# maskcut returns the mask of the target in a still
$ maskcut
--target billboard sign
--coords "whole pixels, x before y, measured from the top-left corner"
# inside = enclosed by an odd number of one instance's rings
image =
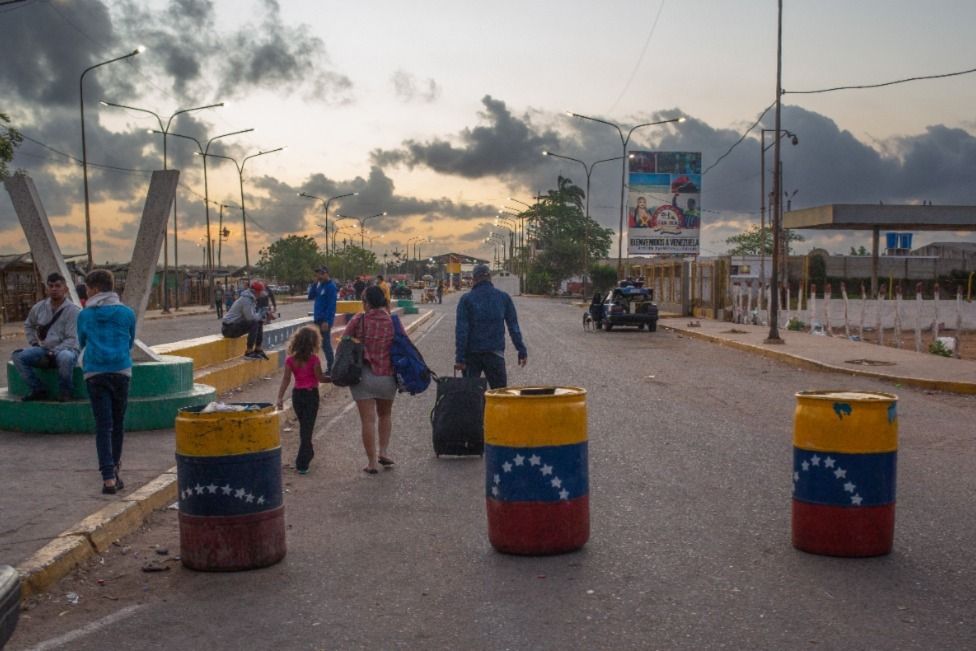
[[[628,218],[628,255],[676,254],[681,255],[699,255],[701,215],[701,152],[630,151],[628,180],[629,184],[627,212]]]

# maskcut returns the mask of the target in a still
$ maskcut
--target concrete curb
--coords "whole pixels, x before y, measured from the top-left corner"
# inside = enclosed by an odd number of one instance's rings
[[[108,504],[61,533],[17,567],[22,579],[21,600],[44,591],[85,561],[108,548],[111,544],[141,527],[153,512],[175,502],[178,496],[176,470],[174,466],[133,492],[117,501]],[[435,313],[429,310],[419,315],[417,319],[405,326],[406,332],[411,333],[432,317]],[[333,389],[332,385],[326,385],[326,394]]]
[[[929,390],[970,395],[976,395],[976,383],[901,376],[867,370],[838,366],[797,355],[703,333],[661,324],[660,327],[679,334],[740,350],[785,363],[800,368],[838,373],[869,378]]]

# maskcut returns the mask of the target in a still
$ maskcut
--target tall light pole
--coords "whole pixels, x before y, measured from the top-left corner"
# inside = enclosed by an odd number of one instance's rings
[[[782,88],[781,84],[782,70],[782,15],[783,7],[782,0],[778,0],[777,63],[776,94],[774,156],[773,195],[778,199],[773,202],[773,235],[774,241],[771,283],[773,290],[771,294],[769,322],[770,328],[765,344],[780,344],[784,343],[778,332],[779,286],[779,263],[781,252],[780,232],[781,228],[781,215],[779,198],[781,194],[780,163],[782,129],[781,124],[781,104]]]
[[[761,220],[760,243],[760,287],[765,286],[765,261],[766,253],[765,249],[766,239],[766,220],[765,222],[766,208],[765,173],[765,153],[774,143],[765,146],[765,139],[766,133],[773,133],[774,129],[761,129]],[[798,139],[797,135],[789,130],[783,129],[782,134],[790,138],[793,146],[798,145]],[[762,299],[760,296],[760,304]]]
[[[89,272],[93,267],[93,261],[90,219],[89,188],[87,170],[87,154],[84,111],[84,79],[87,73],[99,67],[135,56],[146,50],[144,46],[139,46],[133,51],[125,55],[98,63],[85,69],[80,76],[79,83],[80,112],[82,151],[84,197],[85,219],[86,249]]]
[[[627,169],[627,146],[631,137],[636,130],[646,127],[670,123],[679,123],[684,122],[686,118],[682,117],[640,124],[632,126],[625,137],[620,126],[608,121],[567,111],[567,115],[607,125],[616,129],[620,138],[622,149],[621,201],[618,234],[618,277],[622,276],[623,268],[622,249],[624,218],[626,206]]]
[[[243,232],[243,236],[245,253],[245,270],[250,274],[249,252],[247,236],[247,229],[243,177],[244,166],[248,160],[264,155],[283,151],[287,147],[279,147],[271,150],[262,151],[249,155],[243,158],[239,164],[236,159],[231,157],[217,154],[201,154],[205,157],[208,155],[212,157],[228,160],[234,163],[239,175]]]
[[[326,236],[325,250],[328,255],[329,249],[329,206],[332,201],[351,196],[358,196],[360,192],[352,192],[334,196],[326,199],[304,192],[299,192],[298,196],[316,200],[323,201],[325,213],[325,223],[324,228]]]
[[[177,110],[167,120],[165,126],[160,115],[150,110],[101,100],[99,103],[104,106],[119,108],[150,114],[156,118],[159,126],[159,131],[149,130],[149,133],[161,133],[163,137],[163,169],[168,170],[167,143],[167,138],[173,119],[182,114],[212,108],[225,106],[224,102]],[[169,313],[168,298],[168,292],[166,288],[166,280],[169,274],[168,255],[168,241],[164,236],[163,303],[163,313]],[[172,208],[173,220],[174,266],[177,270],[177,280],[178,278],[178,236],[177,203],[175,195]],[[177,287],[175,298],[175,308],[179,310],[179,287]]]
[[[334,221],[339,221],[345,219],[352,219],[358,221],[360,225],[361,244],[360,248],[365,248],[365,224],[368,220],[389,214],[385,211],[379,213],[361,218],[353,216],[338,214],[337,212],[337,219]]]
[[[209,198],[208,178],[207,169],[207,156],[216,156],[209,153],[209,149],[212,143],[219,139],[231,136],[250,132],[255,129],[249,128],[232,132],[221,134],[208,140],[206,146],[202,145],[200,141],[194,137],[175,133],[170,133],[169,135],[194,142],[197,146],[198,150],[195,154],[200,156],[203,160],[203,166],[205,189],[204,200],[207,237],[209,242],[211,237],[210,226],[209,207],[210,203]],[[209,287],[210,294],[209,299],[212,303],[213,278],[212,257],[208,265]],[[212,251],[212,246],[207,249]]]
[[[508,258],[510,267],[513,266],[514,254],[514,245],[515,237],[518,228],[517,224],[514,220],[504,217],[499,214],[495,219],[495,226],[498,227],[505,228],[509,233],[509,253]]]
[[[565,159],[580,164],[584,169],[586,175],[585,206],[585,214],[586,218],[583,248],[584,255],[583,258],[582,293],[585,299],[586,293],[586,283],[589,266],[590,215],[589,210],[591,179],[593,169],[600,163],[609,162],[620,159],[622,157],[616,157],[598,160],[589,165],[583,161],[575,158],[561,155],[544,149],[543,156]]]
[[[223,209],[232,207],[227,204],[221,203],[219,205],[218,239],[217,267],[222,267],[222,242],[229,233],[229,230],[225,235],[223,224]]]

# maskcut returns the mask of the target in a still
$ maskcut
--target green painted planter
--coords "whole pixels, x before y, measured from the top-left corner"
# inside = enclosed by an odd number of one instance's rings
[[[142,362],[134,364],[130,386],[130,398],[147,397],[187,392],[193,389],[193,360],[188,357],[162,356],[163,362]],[[12,363],[8,361],[7,366],[8,391],[15,396],[25,396],[28,392],[28,387]],[[56,369],[35,369],[52,399],[58,395],[58,378]],[[79,366],[74,369],[74,385],[72,395],[75,399],[87,400],[88,396],[82,370]]]
[[[406,308],[411,308],[415,305],[412,299],[397,299],[397,307]]]

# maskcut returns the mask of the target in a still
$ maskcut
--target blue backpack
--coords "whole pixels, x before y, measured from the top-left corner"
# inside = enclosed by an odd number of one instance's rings
[[[391,348],[391,359],[399,391],[414,395],[424,392],[430,384],[433,373],[426,364],[420,352],[410,340],[397,315],[392,315],[394,327],[394,337]]]

